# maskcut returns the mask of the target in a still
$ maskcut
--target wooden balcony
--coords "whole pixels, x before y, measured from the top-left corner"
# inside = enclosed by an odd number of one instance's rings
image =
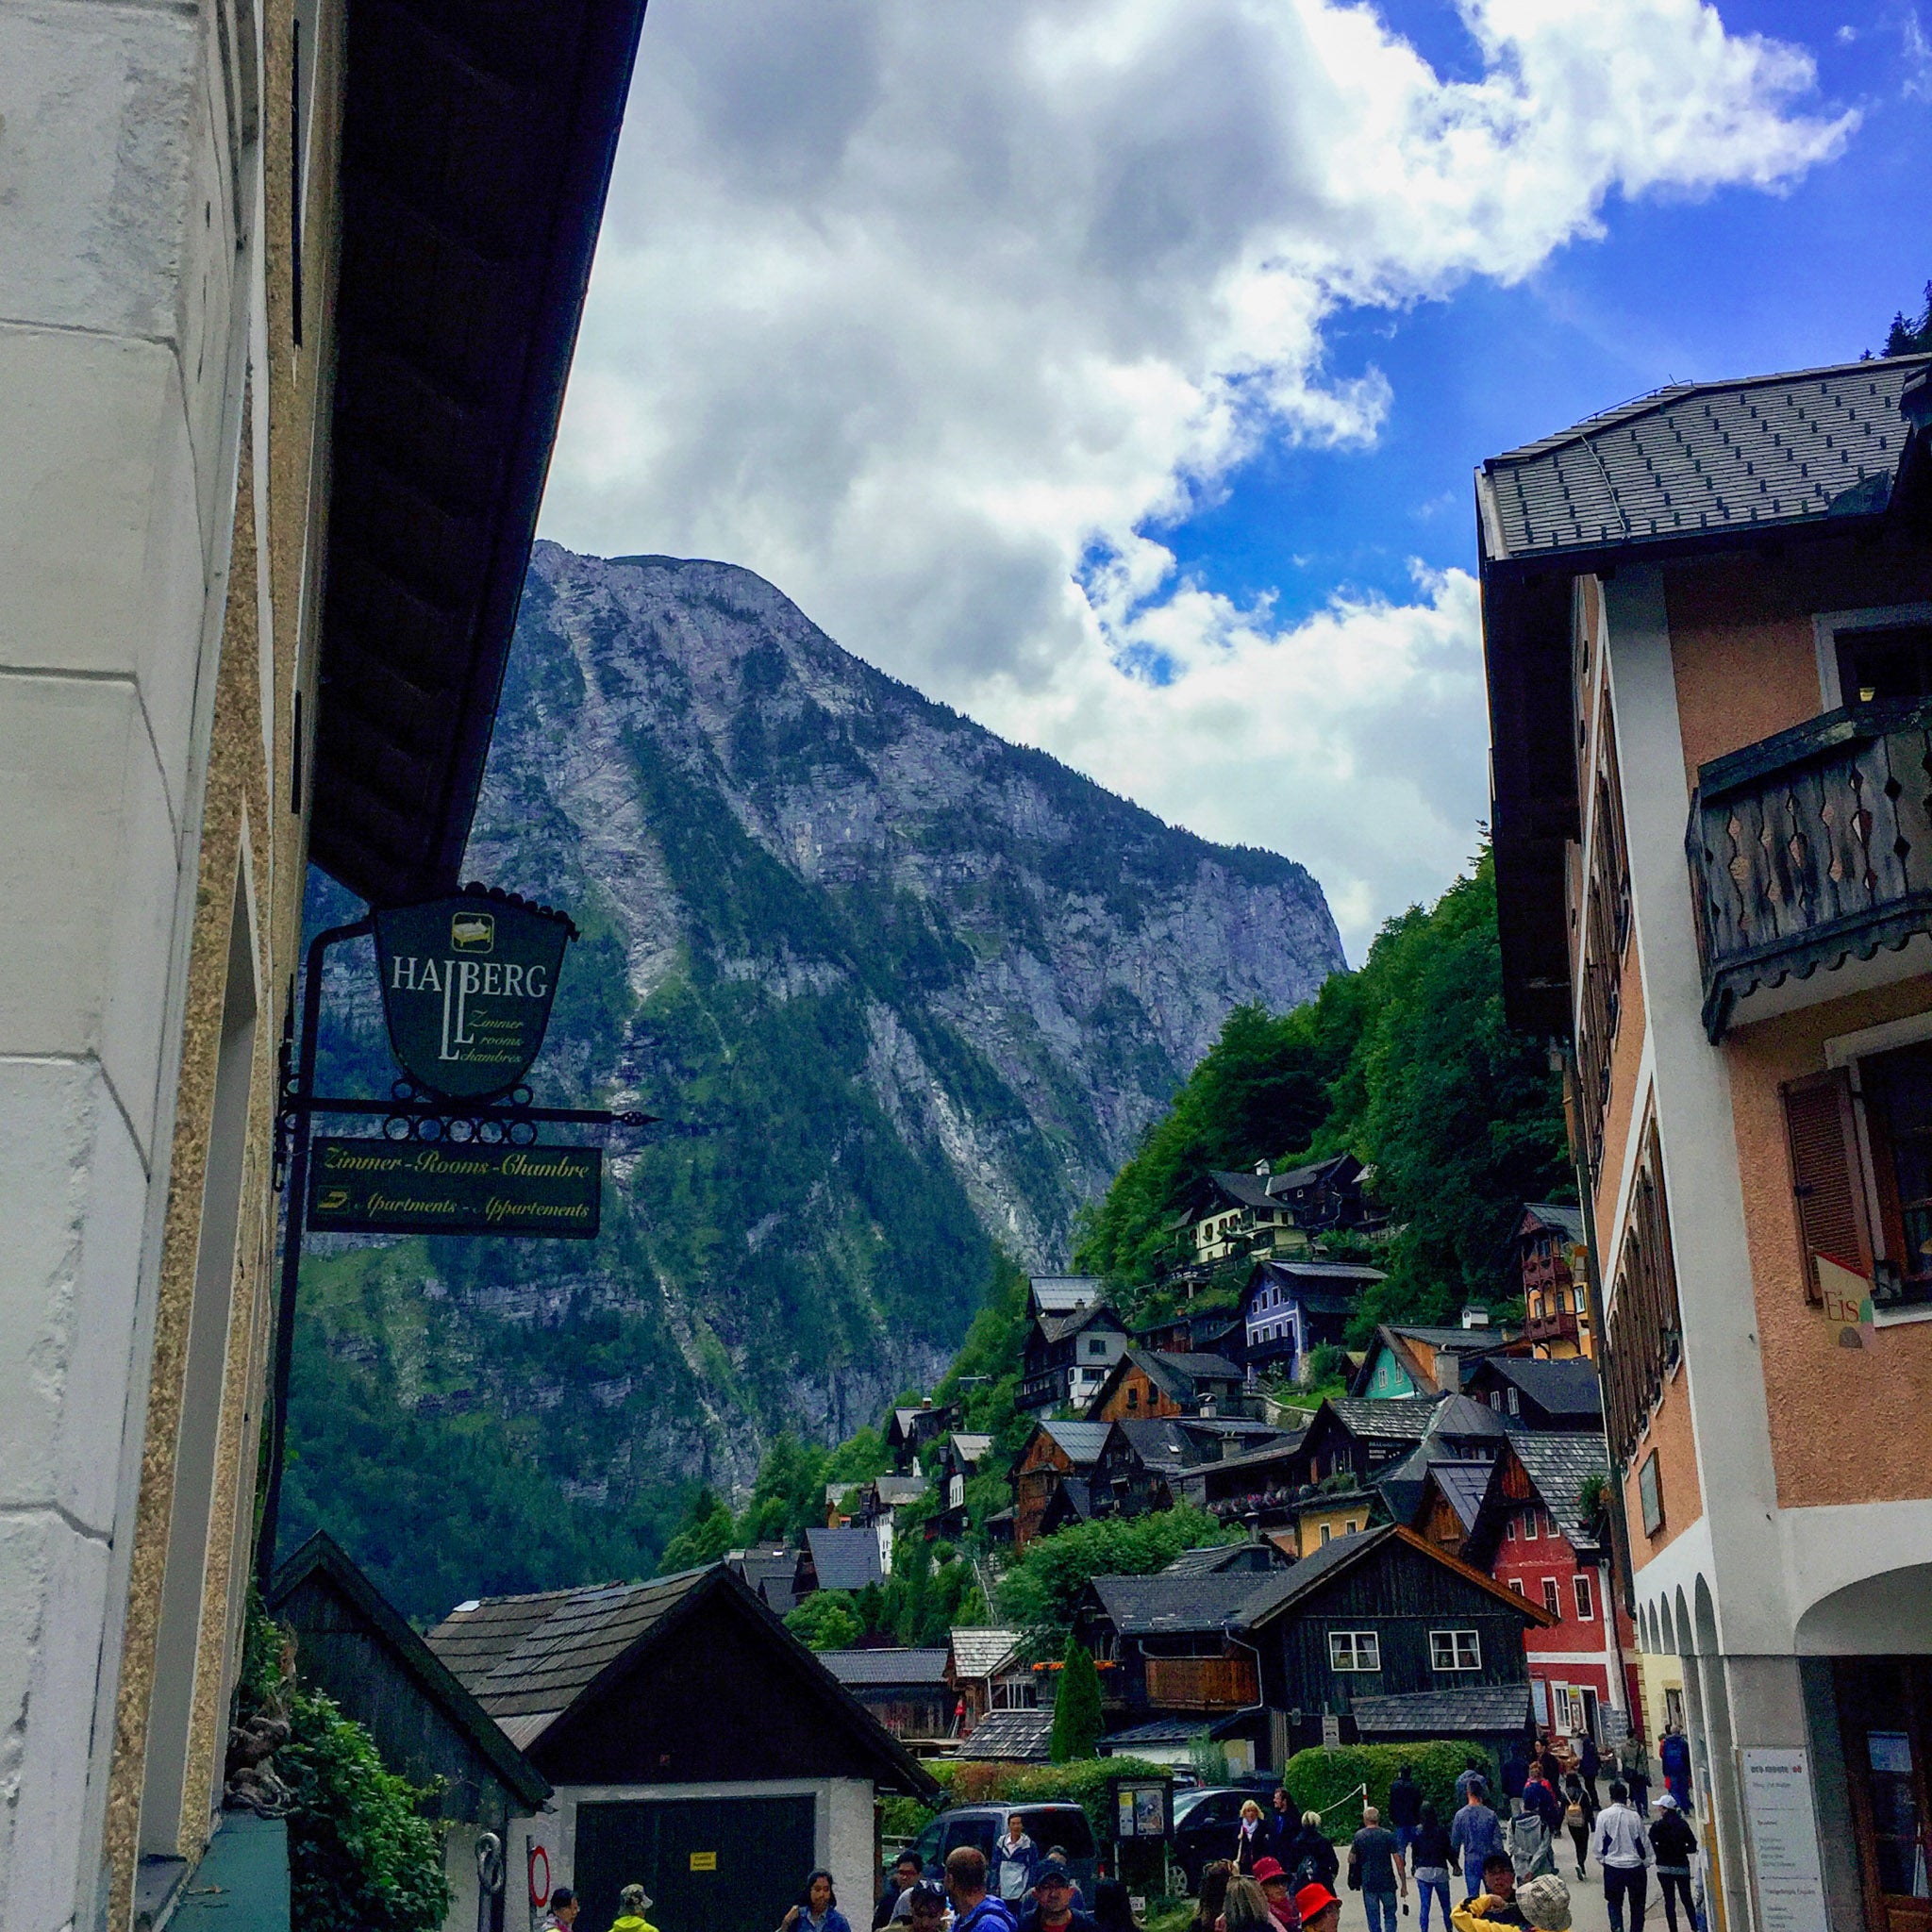
[[[1151,1707],[1168,1710],[1207,1711],[1234,1709],[1259,1703],[1256,1665],[1250,1657],[1145,1657],[1144,1662],[1147,1701]]]
[[[1557,1341],[1575,1343],[1578,1340],[1578,1324],[1576,1314],[1566,1309],[1556,1313],[1526,1317],[1524,1326],[1524,1339],[1533,1343],[1548,1343]]]
[[[1703,967],[1703,1017],[1709,1038],[1720,1040],[1732,1021],[1831,998],[1845,989],[1833,979],[1849,959],[1871,961],[1881,949],[1899,952],[1913,936],[1932,931],[1932,701],[1898,701],[1840,709],[1702,766],[1687,828],[1687,848]]]

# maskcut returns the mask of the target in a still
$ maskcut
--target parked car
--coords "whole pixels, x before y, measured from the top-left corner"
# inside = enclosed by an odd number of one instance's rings
[[[1091,1908],[1099,1874],[1094,1840],[1085,1810],[1076,1804],[1020,1804],[1012,1806],[985,1805],[952,1807],[933,1819],[914,1841],[913,1848],[921,1858],[928,1876],[941,1878],[947,1854],[963,1844],[976,1847],[991,1860],[996,1840],[1005,1835],[1008,1817],[1017,1809],[1026,1833],[1043,1855],[1057,1846],[1065,1852],[1070,1870]]]
[[[1242,1804],[1258,1796],[1252,1787],[1224,1786],[1176,1792],[1174,1800],[1174,1821],[1172,1837],[1174,1858],[1185,1871],[1189,1891],[1198,1891],[1203,1867],[1216,1859],[1233,1857]]]

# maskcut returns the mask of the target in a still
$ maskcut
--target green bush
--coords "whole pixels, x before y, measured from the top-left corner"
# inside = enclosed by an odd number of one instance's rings
[[[1479,1746],[1441,1741],[1406,1745],[1357,1745],[1334,1749],[1313,1748],[1298,1752],[1289,1762],[1284,1780],[1298,1811],[1321,1810],[1327,1834],[1339,1842],[1350,1839],[1361,1824],[1356,1807],[1333,1809],[1359,1787],[1367,1785],[1366,1802],[1379,1807],[1386,1820],[1389,1788],[1400,1765],[1408,1763],[1424,1802],[1433,1804],[1445,1825],[1457,1807],[1455,1784],[1470,1755],[1480,1758],[1491,1798],[1500,1787],[1494,1755]]]
[[[1097,1838],[1112,1839],[1112,1825],[1108,1809],[1108,1781],[1114,1776],[1170,1776],[1173,1767],[1124,1757],[1093,1758],[1053,1765],[1022,1764],[1005,1761],[943,1760],[928,1763],[926,1767],[946,1790],[945,1805],[1079,1803],[1086,1811]],[[915,1832],[934,1814],[926,1809],[917,1824],[897,1828]]]
[[[285,1696],[292,1734],[275,1755],[274,1767],[291,1793],[288,1817],[291,1923],[306,1932],[439,1932],[450,1907],[440,1828],[419,1809],[424,1793],[386,1769],[367,1730],[348,1720],[326,1695],[291,1688]]]

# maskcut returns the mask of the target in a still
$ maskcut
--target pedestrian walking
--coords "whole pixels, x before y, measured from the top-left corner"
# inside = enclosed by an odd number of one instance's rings
[[[1544,1781],[1556,1791],[1561,1789],[1563,1766],[1547,1735],[1541,1740],[1537,1756],[1537,1763]]]
[[[848,1922],[837,1907],[833,1877],[829,1872],[820,1869],[809,1874],[802,1900],[789,1910],[779,1928],[779,1932],[852,1932]],[[626,1887],[622,1896],[627,1911],[633,1892],[647,1907],[641,1887]],[[636,1932],[621,1919],[611,1932]]]
[[[1271,1811],[1267,1819],[1271,1852],[1274,1857],[1286,1863],[1286,1847],[1299,1829],[1299,1814],[1291,1808],[1290,1795],[1284,1788],[1277,1787],[1272,1795]]]
[[[620,1893],[620,1913],[613,1923],[611,1932],[656,1932],[656,1928],[649,1924],[646,1915],[654,1903],[641,1885],[634,1883],[623,1888]],[[840,1925],[845,1924],[841,1918]]]
[[[1588,1796],[1588,1805],[1592,1822],[1601,1806],[1597,1784],[1602,1768],[1601,1755],[1594,1734],[1587,1730],[1579,1734],[1577,1740],[1578,1771]]]
[[[974,1846],[957,1846],[945,1859],[945,1887],[956,1915],[954,1932],[1018,1932],[1013,1913],[1004,1901],[987,1892],[989,1872],[987,1857]]]
[[[1540,1819],[1552,1841],[1563,1824],[1564,1805],[1553,1786],[1545,1777],[1540,1765],[1533,1765],[1524,1789],[1524,1804],[1526,1812],[1532,1813]]]
[[[1293,1904],[1288,1874],[1278,1859],[1271,1855],[1257,1860],[1253,1877],[1261,1887],[1271,1918],[1281,1932],[1299,1932],[1300,1921]]]
[[[1195,1909],[1187,1932],[1214,1932],[1223,1915],[1227,1886],[1235,1872],[1229,1860],[1213,1860],[1204,1866],[1198,1890]]]
[[[1566,1779],[1566,1797],[1568,1801],[1564,1812],[1564,1824],[1574,1846],[1576,1864],[1576,1876],[1580,1881],[1586,1877],[1586,1856],[1591,1826],[1581,1781],[1574,1773]]]
[[[1499,1822],[1486,1801],[1486,1792],[1480,1778],[1471,1786],[1469,1798],[1453,1819],[1450,1831],[1452,1848],[1461,1861],[1466,1889],[1465,1902],[1479,1895],[1483,1862],[1491,1853],[1505,1851]]]
[[[1074,1906],[1074,1884],[1064,1859],[1049,1854],[1037,1866],[1034,1880],[1034,1899],[1019,1916],[1019,1932],[1097,1932],[1091,1915]]]
[[[898,1855],[875,1908],[873,1920],[873,1932],[880,1932],[895,1916],[897,1907],[907,1891],[924,1877],[923,1863],[917,1852],[908,1849]]]
[[[1423,1801],[1421,1790],[1414,1778],[1410,1765],[1404,1763],[1399,1766],[1389,1790],[1387,1810],[1389,1826],[1394,1831],[1403,1856],[1407,1857],[1419,1826]]]
[[[1696,1835],[1674,1797],[1667,1791],[1657,1796],[1657,1815],[1647,1826],[1669,1932],[1679,1932],[1676,1904],[1681,1900],[1685,1914],[1685,1932],[1697,1932],[1698,1921],[1690,1888],[1691,1860],[1698,1849]]]
[[[1640,1815],[1647,1818],[1649,1813],[1649,1792],[1652,1781],[1648,1748],[1641,1738],[1633,1731],[1623,1742],[1617,1754],[1618,1772],[1631,1791],[1630,1803]]]
[[[1555,1852],[1550,1829],[1543,1816],[1526,1804],[1507,1824],[1507,1847],[1518,1882],[1556,1872]]]
[[[997,1841],[992,1855],[990,1890],[1017,1916],[1033,1887],[1041,1853],[1025,1830],[1023,1816],[1016,1811],[1008,1816],[1006,1836]]]
[[[1476,1756],[1469,1755],[1465,1758],[1465,1767],[1456,1779],[1456,1793],[1458,1807],[1468,1804],[1470,1786],[1480,1782],[1487,1791],[1488,1779],[1484,1761]]]
[[[1251,1798],[1242,1804],[1232,1861],[1238,1873],[1251,1876],[1256,1860],[1269,1851],[1269,1837],[1260,1806]]]
[[[1396,1835],[1381,1824],[1379,1809],[1374,1806],[1363,1807],[1363,1824],[1350,1843],[1349,1887],[1361,1890],[1369,1932],[1396,1932],[1398,1889],[1405,1912],[1407,1908],[1407,1873],[1401,1860]]]
[[[1667,1723],[1664,1737],[1659,1740],[1658,1753],[1659,1764],[1666,1786],[1681,1810],[1689,1811],[1691,1787],[1691,1759],[1689,1742],[1676,1722]]]
[[[1321,1813],[1311,1809],[1302,1814],[1300,1828],[1290,1847],[1290,1856],[1283,1860],[1295,1891],[1311,1882],[1323,1884],[1332,1889],[1340,1871],[1340,1860],[1333,1844],[1323,1828]]]
[[[1229,1880],[1218,1932],[1276,1932],[1275,1923],[1268,1909],[1266,1896],[1259,1884],[1250,1876],[1237,1873]]]
[[[1508,1814],[1512,1816],[1521,1808],[1524,1789],[1529,1775],[1529,1763],[1521,1740],[1512,1740],[1504,1757],[1500,1772],[1500,1789],[1507,1805]]]
[[[1507,1856],[1497,1852],[1485,1859],[1482,1890],[1452,1913],[1452,1925],[1458,1932],[1469,1932],[1469,1928],[1521,1927],[1525,1922],[1515,1898],[1516,1883],[1514,1870]]]
[[[1439,1907],[1439,1920],[1445,1932],[1449,1931],[1451,1908],[1450,1872],[1453,1857],[1449,1828],[1441,1824],[1434,1804],[1424,1803],[1411,1852],[1412,1869],[1418,1890],[1421,1932],[1428,1932],[1432,1897]]]
[[[1598,1816],[1593,1832],[1593,1845],[1603,1875],[1611,1932],[1642,1932],[1647,1890],[1647,1872],[1655,1855],[1641,1820],[1628,1805],[1628,1789],[1618,1779],[1610,1785],[1610,1802]]]

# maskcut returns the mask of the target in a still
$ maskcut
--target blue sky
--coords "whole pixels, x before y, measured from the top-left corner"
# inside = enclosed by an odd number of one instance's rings
[[[1355,958],[1387,915],[1440,891],[1474,848],[1488,802],[1470,474],[1478,459],[1674,378],[1725,376],[1855,357],[1932,277],[1922,186],[1932,175],[1932,51],[1912,6],[1757,0],[1387,0],[1379,11],[1333,0],[991,0],[967,10],[883,0],[652,0],[541,529],[578,551],[710,556],[759,571],[857,654],[1206,836],[1289,852],[1321,878]]]

